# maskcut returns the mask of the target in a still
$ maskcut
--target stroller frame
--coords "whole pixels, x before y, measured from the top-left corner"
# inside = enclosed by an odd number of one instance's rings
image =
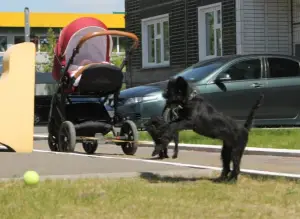
[[[59,81],[57,89],[52,98],[48,121],[48,144],[51,151],[68,152],[74,152],[76,143],[81,143],[86,153],[93,154],[97,150],[99,141],[104,142],[113,142],[117,145],[121,146],[125,155],[133,155],[137,152],[138,131],[135,123],[119,115],[117,111],[117,105],[122,83],[120,85],[113,93],[100,91],[92,94],[88,93],[81,94],[79,90],[79,95],[75,92],[68,93],[64,90],[70,89],[77,78],[81,75],[82,71],[77,71],[74,76],[70,76],[68,72],[69,67],[73,62],[81,47],[86,41],[96,36],[115,35],[129,37],[135,41],[128,52],[129,58],[132,54],[134,49],[138,48],[138,39],[136,35],[128,32],[111,30],[89,33],[82,37],[77,45],[73,50],[73,52],[65,67],[63,67],[62,75]],[[98,98],[98,102],[86,103],[84,100],[82,104],[87,104],[87,107],[92,107],[99,116],[96,120],[92,121],[74,122],[77,118],[68,120],[67,107],[71,107],[75,106],[71,99],[86,98],[91,98]],[[113,103],[114,116],[110,116],[104,106],[110,95],[113,95],[114,105]],[[119,69],[118,67],[109,65],[101,64],[104,68],[113,68],[113,70],[120,71],[123,79],[122,70],[128,61],[128,57],[126,55]],[[114,138],[104,138],[104,136],[110,132],[113,133]],[[116,126],[120,127],[120,131],[119,133],[114,130]]]

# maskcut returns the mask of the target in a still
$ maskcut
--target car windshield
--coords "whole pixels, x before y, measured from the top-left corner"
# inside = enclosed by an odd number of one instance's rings
[[[228,58],[214,58],[214,59],[203,61],[191,66],[192,67],[190,67],[175,75],[174,78],[181,76],[187,80],[193,81],[197,81],[203,79],[219,68],[223,65],[228,61]]]

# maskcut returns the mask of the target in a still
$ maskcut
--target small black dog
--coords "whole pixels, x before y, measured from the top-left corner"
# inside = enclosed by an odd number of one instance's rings
[[[219,139],[223,141],[223,145],[221,155],[223,166],[222,172],[216,181],[237,180],[240,170],[240,164],[243,153],[248,141],[248,137],[254,115],[256,111],[260,106],[264,96],[262,94],[260,97],[252,108],[244,125],[240,125],[232,118],[224,115],[216,110],[212,105],[207,102],[196,92],[194,92],[185,79],[179,76],[177,79],[171,79],[168,84],[167,89],[163,95],[166,100],[167,106],[174,105],[178,105],[182,108],[179,112],[178,117],[175,121],[171,121],[168,127],[161,136],[160,141],[161,144],[157,144],[152,154],[153,157],[160,151],[168,146],[174,135],[174,133],[177,133],[182,130],[192,130],[197,133],[204,136],[216,139]],[[233,161],[233,171],[230,170],[230,162]]]
[[[155,117],[153,117],[145,123],[145,128],[146,130],[152,138],[156,147],[156,145],[161,145],[161,144],[160,140],[161,136],[168,127],[169,125],[164,119],[163,117],[157,116]],[[172,158],[174,159],[178,157],[178,149],[179,137],[178,133],[175,133],[172,138],[172,140],[174,140],[175,145],[173,154]],[[166,147],[159,151],[159,157],[160,159],[169,158],[168,153],[168,148]]]

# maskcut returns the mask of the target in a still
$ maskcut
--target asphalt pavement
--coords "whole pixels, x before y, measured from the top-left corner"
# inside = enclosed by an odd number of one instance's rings
[[[212,176],[212,170],[204,167],[213,167],[219,170],[221,166],[220,153],[181,150],[177,159],[168,158],[162,161],[151,158],[152,147],[140,147],[134,157],[124,155],[120,147],[112,144],[99,145],[98,149],[94,155],[90,156],[84,153],[82,146],[79,142],[76,146],[76,153],[54,153],[50,151],[45,140],[34,141],[34,152],[29,154],[1,153],[1,158],[0,179],[9,178],[17,178],[22,176],[26,170],[35,170],[44,178],[50,177],[59,178],[98,177],[116,177],[135,176],[147,172],[156,173],[166,175],[176,175],[192,177],[199,176]],[[244,155],[242,161],[241,168],[246,169],[265,171],[278,172],[290,174],[300,174],[300,157],[288,157],[249,155]],[[47,133],[46,127],[35,127],[35,134],[43,134]],[[170,148],[169,152],[170,158],[173,152]]]

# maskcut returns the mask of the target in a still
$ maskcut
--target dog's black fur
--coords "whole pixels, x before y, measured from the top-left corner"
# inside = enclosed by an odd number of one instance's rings
[[[164,119],[164,118],[160,116],[156,116],[154,117],[153,117],[145,123],[145,128],[146,130],[152,138],[156,146],[157,145],[161,145],[161,144],[160,140],[161,136],[168,127],[169,125]],[[175,144],[174,150],[172,158],[174,159],[178,157],[178,146],[179,140],[178,133],[175,133],[172,138]],[[168,153],[168,148],[166,147],[159,152],[159,157],[160,159],[169,158]]]
[[[182,130],[192,130],[197,133],[204,136],[216,139],[219,139],[223,141],[221,156],[223,167],[221,175],[217,179],[217,181],[233,180],[237,180],[240,170],[240,164],[243,153],[248,141],[248,137],[254,115],[256,111],[260,106],[264,96],[262,94],[252,108],[244,125],[240,125],[232,118],[224,115],[216,110],[213,106],[204,100],[200,95],[193,91],[191,87],[184,78],[179,77],[176,79],[171,79],[168,84],[167,89],[163,95],[166,100],[167,107],[176,104],[181,106],[182,108],[179,112],[178,119],[170,123],[168,127],[161,136],[160,140],[160,144],[157,144],[152,154],[153,157],[163,149],[167,148],[175,133],[177,133]],[[230,162],[233,161],[233,171],[230,170]]]

